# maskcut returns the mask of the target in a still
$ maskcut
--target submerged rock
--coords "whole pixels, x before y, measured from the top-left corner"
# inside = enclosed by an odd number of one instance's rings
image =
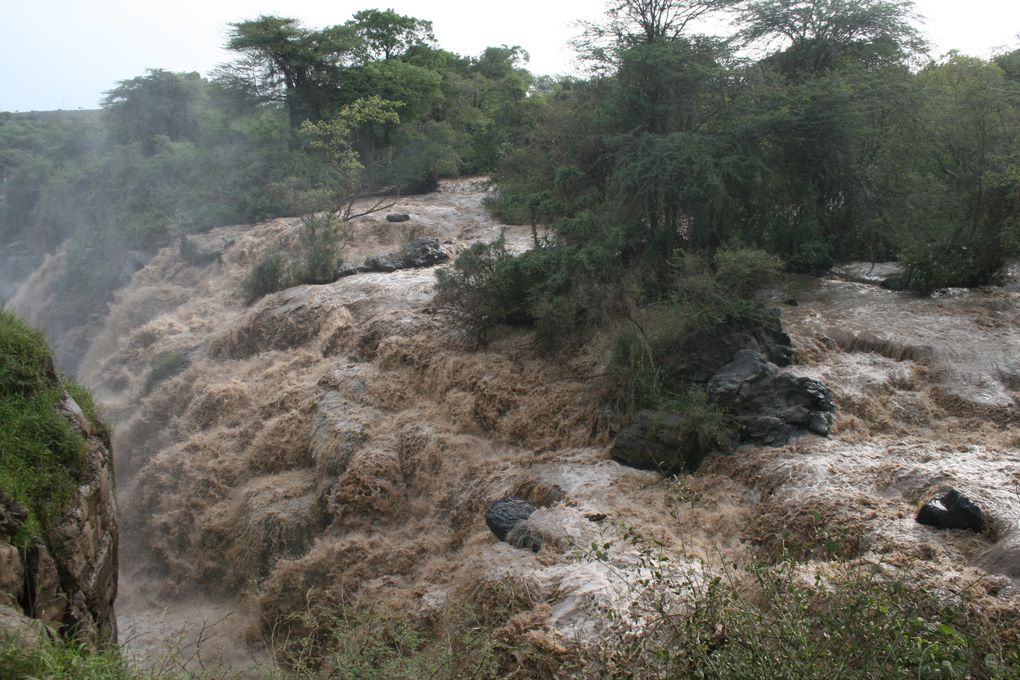
[[[431,238],[419,238],[412,241],[405,250],[403,263],[405,267],[425,267],[434,265],[449,259],[448,255],[443,249],[437,239]]]
[[[617,436],[610,454],[612,458],[621,464],[640,469],[648,469],[668,473],[694,470],[707,452],[699,450],[695,442],[684,436],[683,417],[672,412],[644,410],[638,413],[633,423],[622,429]]]
[[[975,503],[955,489],[950,488],[937,497],[926,503],[919,511],[916,519],[918,523],[940,529],[969,529],[975,532],[981,532],[985,525],[983,512]]]
[[[825,436],[829,434],[832,424],[834,407],[830,392],[821,382],[805,377],[799,377],[783,372],[759,353],[743,349],[708,381],[707,391],[710,399],[729,411],[739,428],[742,441],[773,446],[784,444],[797,435],[809,432]]]
[[[529,518],[538,508],[534,505],[523,499],[515,497],[511,497],[494,501],[484,515],[486,524],[499,540],[506,541],[511,532],[520,524]]]
[[[429,267],[448,260],[449,256],[437,238],[418,238],[410,242],[401,252],[367,257],[363,265],[341,264],[336,273],[336,278],[340,278],[366,272],[380,272],[387,273],[409,268]]]

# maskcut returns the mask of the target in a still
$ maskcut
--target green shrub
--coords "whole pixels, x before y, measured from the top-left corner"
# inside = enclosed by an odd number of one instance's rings
[[[132,670],[124,659],[114,650],[91,652],[74,643],[50,640],[47,636],[39,636],[35,643],[26,645],[23,640],[13,636],[0,637],[0,679],[7,680],[42,678],[49,680],[131,680],[145,676]]]
[[[190,357],[188,352],[184,350],[175,350],[161,353],[155,357],[152,365],[148,371],[142,393],[144,397],[149,395],[158,384],[177,375],[186,369],[190,363]]]
[[[287,259],[281,250],[273,250],[264,254],[259,258],[246,277],[243,283],[243,291],[246,302],[250,304],[266,295],[285,289],[291,285]]]
[[[997,257],[993,263],[977,248],[951,240],[945,240],[934,243],[917,244],[906,249],[901,258],[904,270],[903,279],[908,288],[922,294],[928,294],[940,288],[957,287],[972,287],[990,283],[1003,262]]]
[[[87,446],[83,438],[59,412],[65,389],[54,372],[49,348],[43,336],[9,312],[0,312],[0,489],[28,508],[31,513],[15,540],[22,545],[33,542],[59,518],[74,494],[85,473]],[[95,417],[94,405],[83,397],[83,407]]]
[[[782,263],[779,258],[760,249],[738,246],[718,250],[714,255],[715,275],[720,285],[740,298],[749,298],[758,291],[774,282],[781,271]]]
[[[475,243],[461,253],[451,267],[438,269],[436,273],[436,307],[453,319],[454,323],[467,335],[478,340],[484,339],[486,330],[495,324],[528,321],[523,299],[514,299],[514,289],[508,285],[505,274],[497,279],[497,271],[513,258],[506,245],[505,236],[501,235],[497,240],[489,244]]]
[[[293,265],[294,271],[292,279],[297,284],[325,284],[336,280],[336,270],[349,237],[349,233],[346,225],[335,213],[324,213],[316,215],[307,215],[302,217],[298,240],[298,254]]]
[[[643,627],[639,634],[623,621],[585,664],[593,677],[655,677],[748,680],[763,678],[814,680],[893,678],[955,679],[1020,677],[1020,654],[991,625],[969,614],[965,602],[949,604],[920,584],[917,574],[902,573],[897,579],[880,567],[840,561],[806,571],[788,559],[772,565],[755,562],[742,567],[724,567],[723,575],[702,580],[672,568],[668,557],[647,547],[631,533],[651,577],[633,582],[630,587],[640,592],[639,609],[631,614]],[[609,547],[592,546],[595,559],[607,560]],[[688,604],[678,608],[670,604],[677,600]]]
[[[288,676],[307,679],[328,677],[389,680],[394,679],[500,677],[496,645],[491,633],[482,627],[471,612],[463,609],[445,615],[434,624],[441,629],[429,631],[409,619],[406,614],[382,607],[356,605],[317,616],[307,613],[287,621],[284,627],[296,626],[302,633],[290,636],[278,646],[271,642],[276,659],[288,670]]]
[[[271,293],[301,284],[325,284],[336,280],[336,272],[349,236],[347,225],[337,213],[328,212],[316,215],[306,215],[301,218],[296,247],[288,249],[278,247],[264,254],[254,265],[244,280],[243,289],[246,301],[249,304]]]

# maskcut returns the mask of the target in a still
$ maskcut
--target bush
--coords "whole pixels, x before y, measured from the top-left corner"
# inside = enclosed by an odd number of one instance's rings
[[[908,288],[922,294],[928,294],[940,288],[955,287],[972,287],[991,283],[1003,261],[997,257],[991,261],[976,248],[949,239],[935,243],[917,244],[907,249],[901,258],[904,269],[903,280]]]
[[[190,363],[189,352],[182,350],[162,352],[156,356],[147,374],[142,393],[143,397],[149,395],[158,384],[177,375],[186,369]]]
[[[325,284],[336,280],[336,270],[349,237],[349,233],[346,225],[335,213],[325,213],[317,215],[307,215],[302,217],[298,241],[298,254],[292,266],[294,270],[292,278],[295,284]]]
[[[436,298],[436,307],[452,318],[464,333],[477,340],[484,340],[487,329],[498,323],[519,323],[529,321],[522,297],[514,297],[517,292],[507,283],[505,274],[497,279],[497,271],[514,258],[506,246],[505,236],[501,235],[499,239],[489,244],[475,243],[458,256],[452,267],[437,269]]]
[[[883,568],[838,561],[806,572],[787,559],[773,565],[754,562],[741,568],[727,567],[723,574],[703,581],[672,569],[667,557],[642,545],[640,537],[632,536],[652,577],[630,586],[641,593],[641,609],[632,615],[645,626],[639,633],[621,623],[589,661],[588,671],[601,677],[670,677],[745,680],[756,678],[786,678],[804,680],[895,678],[1020,678],[1020,655],[991,626],[968,614],[965,602],[950,606],[918,583],[918,576],[909,572],[892,579]],[[597,560],[608,558],[606,546],[593,550]],[[671,603],[689,603],[679,608]]]
[[[243,283],[243,291],[246,303],[250,304],[266,295],[285,289],[291,285],[286,258],[283,252],[279,250],[273,250],[262,255],[247,275]]]
[[[670,263],[673,285],[665,299],[637,310],[615,334],[607,351],[607,362],[612,380],[609,397],[616,407],[628,414],[641,409],[662,409],[667,402],[687,393],[690,384],[707,380],[706,371],[714,373],[716,360],[730,358],[719,356],[729,336],[751,334],[775,322],[775,316],[755,295],[759,287],[777,275],[780,264],[778,259],[760,250],[744,248],[717,251],[714,271],[705,258],[695,255],[675,254]]]
[[[258,260],[244,280],[243,289],[246,301],[249,304],[271,293],[301,284],[325,284],[336,280],[336,272],[349,236],[347,225],[339,215],[329,212],[317,215],[304,215],[301,219],[296,248],[287,249],[279,248],[269,251]]]

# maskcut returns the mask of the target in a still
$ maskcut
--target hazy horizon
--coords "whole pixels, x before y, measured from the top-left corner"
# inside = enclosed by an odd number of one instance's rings
[[[473,57],[490,45],[519,45],[530,53],[529,69],[536,74],[556,75],[575,72],[574,54],[568,43],[578,32],[576,21],[599,19],[605,4],[600,0],[569,0],[557,4],[524,0],[509,4],[472,4],[394,0],[383,3],[326,3],[319,0],[295,0],[285,5],[277,0],[227,0],[215,3],[182,0],[172,5],[109,0],[87,3],[57,0],[51,3],[16,5],[5,8],[5,22],[0,32],[0,111],[18,111],[98,108],[104,92],[114,88],[117,82],[144,74],[147,69],[208,72],[233,56],[222,48],[231,23],[269,14],[293,17],[314,28],[345,22],[356,11],[372,7],[391,8],[398,12],[433,21],[437,41],[445,49]],[[928,19],[921,29],[931,41],[935,56],[952,49],[985,58],[997,49],[1016,48],[1020,42],[1020,4],[1009,0],[975,0],[964,6],[955,0],[919,0],[917,11]]]

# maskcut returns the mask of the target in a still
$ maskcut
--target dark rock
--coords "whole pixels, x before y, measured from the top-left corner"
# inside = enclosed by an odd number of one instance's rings
[[[954,489],[948,489],[941,494],[924,505],[917,514],[916,522],[939,529],[969,529],[975,532],[981,532],[985,525],[983,513],[979,507],[964,495]]]
[[[784,373],[758,353],[750,350],[739,351],[733,360],[721,368],[707,384],[708,397],[734,415],[732,420],[740,429],[742,441],[767,445],[781,445],[805,431],[827,436],[831,429],[834,406],[828,389],[816,380]]]
[[[395,256],[391,255],[383,255],[379,256],[374,256],[366,258],[364,266],[368,271],[389,273],[403,268],[403,262]]]
[[[783,301],[785,305],[792,306],[799,306],[799,304],[797,300],[793,298],[788,298]]]
[[[892,276],[884,279],[880,282],[880,286],[883,288],[894,291],[902,291],[907,290],[908,286],[906,279],[902,276]]]
[[[519,524],[527,519],[531,514],[537,510],[536,506],[520,498],[512,497],[494,501],[484,515],[486,524],[499,540],[506,541],[511,531]]]
[[[682,379],[681,383],[669,386],[675,391],[682,392],[688,382],[705,383],[724,365],[731,361],[739,351],[749,349],[760,353],[773,363],[783,367],[792,363],[794,356],[790,337],[783,330],[778,314],[755,327],[733,326],[699,332],[687,337],[682,345],[670,351],[665,364],[661,367],[667,375],[676,376]]]
[[[336,279],[347,277],[353,275],[372,271],[369,267],[362,265],[355,265],[347,263],[341,263],[334,274]]]
[[[695,441],[684,436],[683,418],[676,413],[646,410],[638,412],[634,422],[622,429],[616,437],[610,454],[613,459],[622,464],[640,469],[646,469],[669,473],[694,470],[706,453],[699,450]]]
[[[507,543],[516,548],[533,551],[537,553],[540,549],[543,542],[541,537],[529,527],[527,521],[522,521],[517,524],[509,533],[505,539]]]
[[[405,222],[411,220],[410,215],[403,213],[394,213],[386,215],[386,219],[388,222],[397,223]]]
[[[363,267],[344,266],[338,272],[338,278],[365,271],[384,272],[391,272],[408,268],[428,267],[448,260],[449,256],[436,238],[420,238],[414,240],[406,246],[402,252],[385,255],[373,256],[366,259]]]
[[[28,516],[28,509],[1,490],[0,491],[0,535],[5,536],[13,536],[21,527]]]
[[[448,260],[449,256],[442,248],[440,242],[434,238],[419,238],[413,240],[404,251],[403,261],[404,267],[428,267]]]

